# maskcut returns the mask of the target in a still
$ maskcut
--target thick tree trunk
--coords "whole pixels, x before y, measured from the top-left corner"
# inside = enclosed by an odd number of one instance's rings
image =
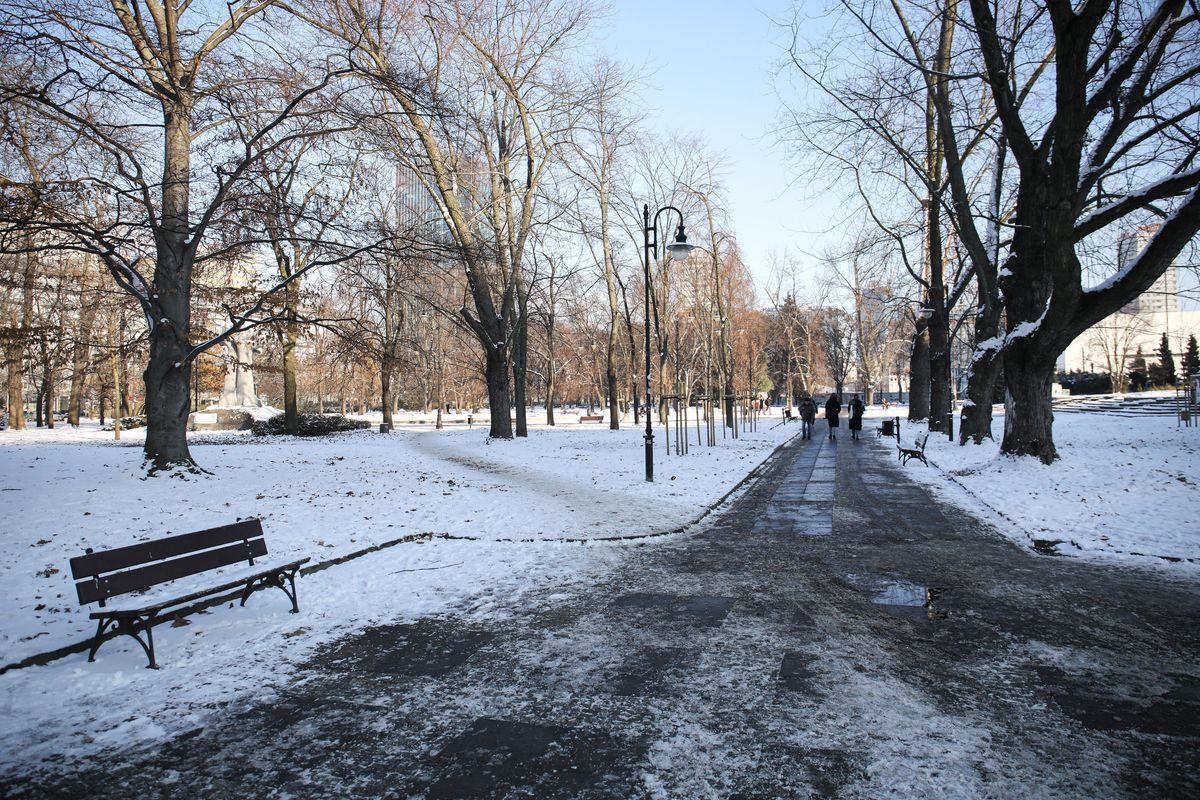
[[[961,414],[959,442],[964,445],[969,441],[979,444],[985,439],[993,438],[991,427],[992,421],[992,407],[996,380],[1003,366],[1002,352],[999,345],[999,303],[991,313],[982,312],[976,319],[976,335],[977,345],[967,377],[966,397]]]
[[[24,415],[23,356],[23,347],[13,344],[7,350],[7,406],[9,414],[9,428],[20,431],[26,427]]]
[[[144,453],[150,473],[182,467],[194,468],[186,440],[190,390],[191,364],[184,361],[186,355],[170,334],[157,333],[151,335],[150,360],[143,374],[146,392],[145,408],[147,427]]]
[[[485,374],[491,418],[489,433],[490,438],[513,439],[513,429],[510,415],[511,403],[509,382],[510,378],[510,368],[505,347],[487,347],[486,351]]]
[[[1052,385],[1055,375],[1055,359],[1042,360],[1026,346],[1014,341],[1005,351],[1004,365],[1006,389],[1004,437],[1001,446],[1001,453],[1017,455],[1036,455],[1043,463],[1050,464],[1057,456],[1053,440]]]
[[[913,338],[910,357],[909,400],[908,421],[923,421],[929,419],[930,405],[930,349],[928,328],[923,323],[919,323]]]
[[[189,216],[190,152],[191,143],[189,110],[183,103],[164,107],[165,129],[161,227],[157,235],[154,286],[155,300],[163,316],[153,324],[149,339],[149,361],[144,372],[147,427],[144,452],[150,473],[182,466],[194,469],[195,465],[188,448],[186,436],[192,364],[189,359],[191,268],[191,251],[187,238],[190,232]]]

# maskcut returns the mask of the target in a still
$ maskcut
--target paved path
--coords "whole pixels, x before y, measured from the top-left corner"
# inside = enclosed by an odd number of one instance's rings
[[[278,702],[209,720],[203,729],[82,774],[48,777],[8,788],[29,796],[152,797],[786,797],[1200,797],[1200,585],[1159,572],[1098,566],[1021,551],[981,522],[937,503],[909,479],[926,467],[898,468],[875,440],[791,444],[741,497],[698,534],[630,547],[621,568],[596,585],[555,588],[537,607],[515,609],[511,621],[482,628],[467,615],[375,627],[323,650]]]

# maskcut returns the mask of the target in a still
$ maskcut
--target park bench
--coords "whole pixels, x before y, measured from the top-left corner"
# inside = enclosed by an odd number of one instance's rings
[[[906,465],[910,459],[917,458],[928,467],[928,463],[924,453],[928,437],[928,432],[923,432],[916,437],[913,448],[905,448],[897,444],[898,453],[898,457],[902,465]]]
[[[150,668],[158,669],[155,657],[152,630],[164,610],[243,587],[241,606],[258,589],[276,585],[292,602],[292,613],[299,613],[295,581],[299,567],[311,559],[304,558],[267,566],[254,563],[268,554],[260,519],[246,519],[233,524],[102,551],[87,549],[84,555],[71,559],[70,564],[81,606],[97,601],[101,609],[91,613],[90,618],[97,620],[97,629],[87,660],[92,663],[102,642],[120,635],[132,636],[147,654]],[[183,580],[246,560],[249,567],[214,577],[207,582],[191,582]],[[132,599],[119,607],[108,607],[106,601],[116,596],[147,591],[164,584],[172,584],[152,594]]]
[[[579,423],[592,422],[603,422],[604,418],[602,415],[581,415],[579,419]]]

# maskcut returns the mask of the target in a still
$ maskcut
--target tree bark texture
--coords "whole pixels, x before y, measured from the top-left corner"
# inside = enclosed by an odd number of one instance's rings
[[[978,343],[967,375],[966,400],[961,411],[959,441],[961,445],[970,441],[976,444],[992,438],[992,407],[996,381],[1003,366],[1003,357],[999,342],[999,329],[1000,303],[993,303],[989,310],[983,310],[976,317],[975,335]]]
[[[151,472],[180,467],[195,468],[186,439],[191,375],[189,338],[190,332],[192,246],[188,241],[191,128],[190,109],[185,103],[164,104],[165,125],[161,223],[157,232],[153,306],[163,315],[153,322],[149,338],[149,359],[144,373],[147,428],[144,453]]]
[[[909,406],[908,417],[909,421],[922,421],[928,419],[930,411],[930,348],[928,327],[922,322],[918,322],[912,342],[909,371]]]
[[[486,351],[485,372],[491,419],[489,433],[490,438],[513,439],[513,428],[510,414],[511,404],[509,380],[510,370],[507,347],[488,347]]]

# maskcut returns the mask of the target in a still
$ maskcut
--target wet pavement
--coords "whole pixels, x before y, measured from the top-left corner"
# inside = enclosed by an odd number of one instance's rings
[[[0,783],[5,793],[30,797],[714,797],[727,798],[826,797],[1199,797],[1200,782],[1200,584],[1185,573],[1090,564],[1020,549],[978,520],[932,499],[918,483],[925,465],[897,466],[888,441],[793,441],[733,503],[700,532],[629,546],[620,568],[595,584],[553,588],[541,605],[518,608],[503,622],[475,620],[470,613],[379,625],[323,648],[275,702],[213,715],[187,734],[74,773],[44,773]]]

